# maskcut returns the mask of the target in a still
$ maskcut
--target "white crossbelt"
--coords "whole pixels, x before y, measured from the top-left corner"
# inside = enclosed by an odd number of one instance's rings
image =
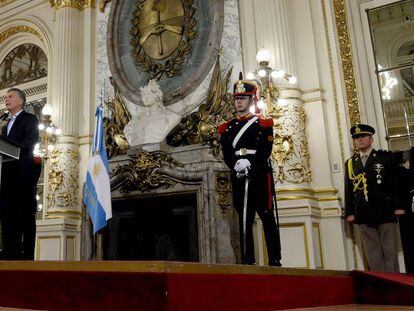
[[[240,156],[238,155],[242,155],[255,154],[256,152],[256,150],[250,149],[242,148],[239,150],[235,151],[235,155]]]
[[[236,145],[241,137],[244,133],[258,118],[258,116],[255,116],[252,118],[243,126],[234,139],[232,143],[233,148],[235,148]]]

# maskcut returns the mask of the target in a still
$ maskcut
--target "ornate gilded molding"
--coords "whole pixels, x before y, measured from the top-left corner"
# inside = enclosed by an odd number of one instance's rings
[[[38,38],[43,43],[43,39],[39,32],[33,28],[29,26],[24,25],[20,25],[18,26],[14,26],[6,29],[0,33],[0,44],[1,44],[6,40],[12,36],[21,33],[28,33],[32,34]]]
[[[115,190],[119,189],[120,192],[125,193],[136,191],[144,192],[149,190],[163,187],[165,189],[173,186],[177,183],[177,179],[164,173],[161,173],[157,170],[164,168],[170,168],[183,167],[183,165],[169,156],[164,152],[160,151],[154,152],[141,151],[132,157],[132,159],[126,164],[117,166],[111,173],[111,190]]]
[[[72,8],[77,9],[81,11],[87,8],[91,8],[94,9],[95,7],[95,0],[50,0],[51,7],[55,10],[57,10],[63,8]]]
[[[15,1],[16,0],[0,0],[0,8],[9,4]]]
[[[354,67],[348,26],[347,19],[347,14],[345,0],[333,0],[336,25],[338,34],[339,45],[342,67],[343,77],[345,84],[345,89],[348,106],[348,111],[351,125],[358,123],[361,121],[359,104],[357,90]]]
[[[136,7],[131,22],[132,26],[130,32],[132,38],[130,43],[133,48],[133,55],[137,64],[147,75],[149,79],[153,79],[160,80],[164,75],[170,78],[181,74],[181,67],[192,49],[191,43],[195,38],[197,33],[195,29],[197,24],[196,16],[196,8],[193,0],[171,1],[162,0],[158,1],[152,1],[140,0],[136,2]],[[161,19],[167,17],[172,21],[175,17],[175,23],[169,24]]]
[[[274,128],[276,133],[272,153],[272,159],[278,165],[275,169],[276,175],[276,181],[282,182],[286,181],[292,183],[311,182],[310,157],[306,133],[306,114],[303,107],[303,103],[297,100],[293,103],[285,104],[275,103],[273,111],[271,115],[275,122]]]
[[[62,210],[75,209],[78,207],[78,169],[80,156],[79,151],[68,148],[61,148],[53,150],[48,161],[49,166],[48,175],[48,193],[47,195],[48,207],[52,210],[64,209]]]
[[[110,116],[104,118],[105,139],[105,143],[108,151],[108,158],[118,155],[126,154],[126,152],[130,147],[124,133],[124,129],[127,124],[131,121],[131,116],[126,107],[125,102],[121,95],[119,88],[111,78],[111,82],[114,88],[114,97],[111,101],[105,102],[106,106],[108,107],[110,112]]]
[[[217,204],[222,214],[225,214],[229,207],[232,205],[231,188],[230,173],[228,172],[217,172],[215,178],[215,191],[217,192],[216,201]]]
[[[342,163],[346,162],[345,161],[345,155],[343,142],[343,138],[339,108],[338,97],[336,87],[336,82],[334,69],[333,64],[333,60],[331,46],[329,38],[328,23],[327,15],[326,10],[325,0],[321,0],[323,19],[325,33],[325,37],[327,46],[328,57],[330,70],[332,92],[333,94],[334,106],[335,110],[336,122],[338,130],[338,138],[340,146],[340,151]]]
[[[110,0],[99,0],[99,5],[98,3],[99,9],[99,11],[103,13],[104,13],[106,5],[108,5],[106,4],[112,1]]]

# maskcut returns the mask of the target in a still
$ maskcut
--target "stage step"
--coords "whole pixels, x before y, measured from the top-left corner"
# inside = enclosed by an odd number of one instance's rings
[[[214,265],[194,263],[153,262],[88,261],[78,262],[0,262],[0,306],[46,310],[177,310],[181,311],[192,310],[234,310],[265,311],[304,307],[350,304],[355,303],[355,295],[352,278],[348,272],[233,265]]]
[[[95,261],[48,261],[12,262],[0,261],[0,306],[7,308],[15,308],[37,310],[123,310],[167,311],[208,310],[236,310],[263,311],[296,309],[303,310],[414,310],[413,306],[408,307],[394,305],[414,305],[414,276],[405,274],[382,273],[359,271],[352,272],[251,266],[169,262]]]
[[[378,305],[356,304],[351,304],[349,305],[327,306],[307,308],[285,309],[285,311],[321,311],[353,311],[366,310],[389,311],[395,311],[414,310],[414,306],[406,306]]]
[[[394,273],[388,273],[368,271],[353,271],[352,276],[355,282],[356,300],[357,303],[366,304],[400,305],[405,305],[414,306],[414,275],[410,274]]]

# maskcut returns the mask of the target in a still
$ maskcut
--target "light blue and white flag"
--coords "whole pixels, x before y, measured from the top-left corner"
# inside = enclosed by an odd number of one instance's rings
[[[87,173],[85,185],[85,191],[84,202],[88,209],[93,226],[93,232],[94,234],[107,225],[107,222],[112,216],[111,195],[109,173],[109,166],[104,139],[103,114],[103,110],[102,105],[99,105],[96,110],[96,125],[92,150],[92,155],[87,164]]]

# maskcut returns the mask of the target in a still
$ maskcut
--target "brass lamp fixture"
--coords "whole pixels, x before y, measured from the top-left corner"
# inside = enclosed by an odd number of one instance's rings
[[[61,134],[61,130],[52,123],[51,117],[53,113],[52,106],[48,103],[46,103],[43,108],[41,112],[42,112],[42,116],[41,121],[39,124],[39,136],[40,140],[35,146],[34,152],[35,156],[39,156],[46,160],[48,159],[49,153],[53,151],[55,147],[57,141],[57,137]]]
[[[297,78],[287,73],[281,69],[276,69],[269,67],[270,56],[270,52],[263,48],[257,52],[256,59],[259,66],[254,72],[250,72],[246,75],[246,79],[256,81],[260,87],[260,99],[257,105],[264,115],[272,115],[274,108],[273,104],[276,102],[279,97],[279,88],[285,86],[295,86],[297,82]]]

